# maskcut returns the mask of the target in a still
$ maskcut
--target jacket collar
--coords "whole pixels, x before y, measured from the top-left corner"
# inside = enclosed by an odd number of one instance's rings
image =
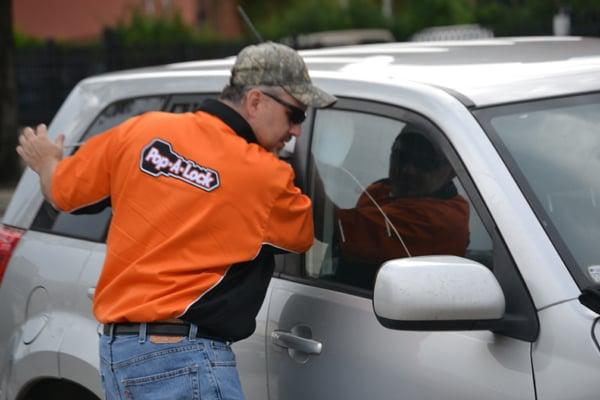
[[[256,136],[248,122],[235,110],[219,100],[211,99],[206,99],[201,104],[198,110],[208,113],[222,120],[226,124],[239,136],[245,139],[249,143],[258,143]]]

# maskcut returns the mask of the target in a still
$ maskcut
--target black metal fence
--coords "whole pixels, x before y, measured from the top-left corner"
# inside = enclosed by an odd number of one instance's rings
[[[600,37],[600,14],[596,13],[583,13],[580,12],[571,14],[571,34],[577,36]]]
[[[191,60],[220,58],[236,54],[246,44],[239,42],[211,44],[176,43],[176,44],[134,46],[121,43],[110,35],[106,35],[103,43],[95,45],[60,45],[50,41],[41,46],[19,48],[16,52],[16,70],[19,122],[21,126],[50,121],[68,94],[79,81],[89,76],[105,72]]]

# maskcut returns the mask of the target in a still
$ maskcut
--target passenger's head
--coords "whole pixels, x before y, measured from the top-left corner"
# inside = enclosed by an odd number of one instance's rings
[[[290,137],[300,135],[300,125],[304,120],[306,107],[325,108],[337,101],[335,97],[316,87],[312,83],[303,60],[297,52],[287,46],[270,42],[248,46],[239,53],[232,69],[229,85],[225,87],[221,95],[221,99],[236,109],[248,121],[261,145],[269,150],[279,150]]]
[[[397,197],[426,197],[441,189],[450,182],[455,175],[453,169],[443,154],[427,138],[417,131],[404,129],[396,138],[392,146],[390,160],[389,172],[392,189],[392,196]]]

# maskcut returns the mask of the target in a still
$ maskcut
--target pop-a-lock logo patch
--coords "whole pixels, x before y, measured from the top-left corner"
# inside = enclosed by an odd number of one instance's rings
[[[163,175],[178,179],[206,191],[211,191],[220,186],[220,178],[217,171],[201,166],[191,160],[187,159],[173,151],[171,144],[160,139],[155,139],[143,149],[141,154],[140,167],[142,171],[156,177]]]

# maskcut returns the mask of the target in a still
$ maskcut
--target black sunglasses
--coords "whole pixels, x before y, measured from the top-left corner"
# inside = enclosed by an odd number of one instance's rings
[[[272,94],[266,92],[260,91],[265,95],[274,100],[283,106],[289,111],[288,115],[288,119],[290,123],[295,125],[300,124],[306,119],[306,112],[302,109],[287,102]]]

